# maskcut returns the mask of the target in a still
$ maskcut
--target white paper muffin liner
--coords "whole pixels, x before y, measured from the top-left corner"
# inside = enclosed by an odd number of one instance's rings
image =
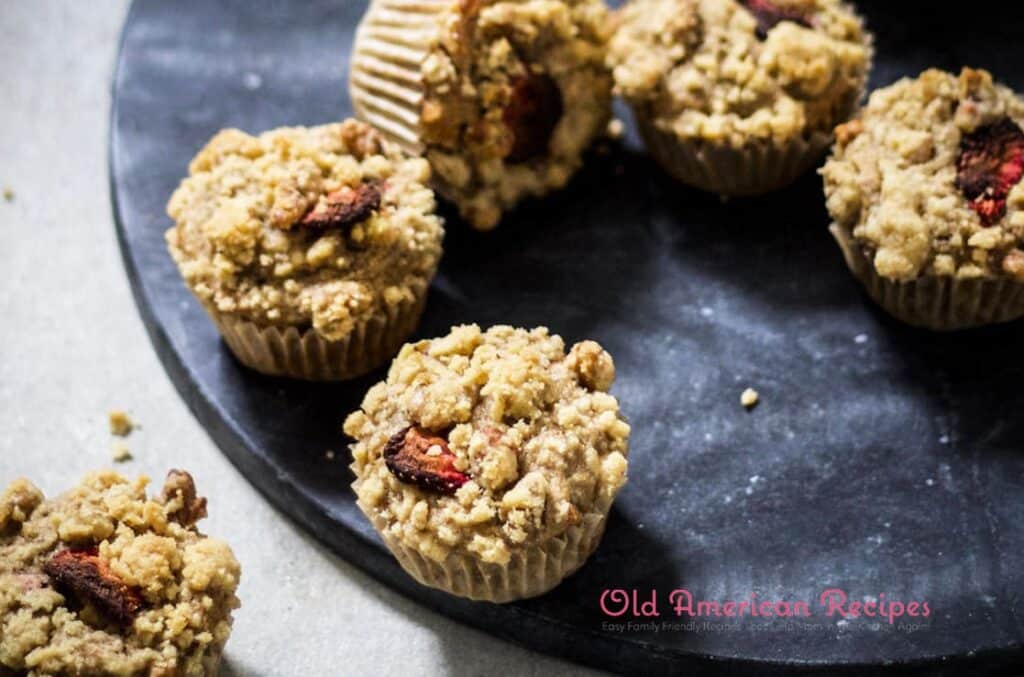
[[[425,149],[421,139],[420,115],[425,89],[420,69],[439,33],[441,16],[454,5],[453,0],[372,0],[357,30],[351,58],[349,83],[351,99],[357,116],[375,127],[408,152],[420,155]]]
[[[705,191],[725,196],[753,196],[767,193],[785,187],[807,172],[819,162],[831,144],[831,135],[816,131],[807,137],[796,137],[779,146],[768,140],[752,139],[739,149],[726,144],[714,144],[703,140],[685,139],[659,129],[644,111],[634,107],[638,128],[649,153],[667,172],[680,182]]]
[[[892,316],[911,325],[939,331],[951,331],[1010,321],[1024,317],[1024,283],[1008,277],[961,279],[948,276],[925,276],[909,281],[896,281],[880,276],[871,261],[857,244],[848,230],[833,223],[830,230],[837,242],[852,273],[862,283],[870,297]]]
[[[509,562],[505,565],[484,562],[473,556],[452,552],[442,563],[428,558],[389,533],[388,528],[390,523],[374,511],[360,507],[404,570],[421,584],[472,600],[502,603],[538,596],[548,592],[581,567],[598,546],[603,535],[611,501],[604,501],[592,511],[584,514],[579,523],[571,527],[563,534],[514,551]]]
[[[324,338],[311,328],[300,330],[295,327],[264,326],[207,308],[230,351],[246,366],[264,374],[319,381],[351,379],[362,375],[380,366],[393,357],[416,328],[425,305],[426,295],[425,289],[419,296],[388,307],[386,312],[375,315],[358,324],[346,338],[331,341]]]

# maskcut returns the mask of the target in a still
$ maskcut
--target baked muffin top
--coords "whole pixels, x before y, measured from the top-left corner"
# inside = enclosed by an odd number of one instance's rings
[[[433,33],[420,69],[423,99],[419,102],[418,141],[429,160],[443,193],[458,205],[463,216],[479,229],[496,226],[503,210],[528,195],[540,195],[563,186],[581,163],[580,156],[596,135],[604,132],[611,113],[611,78],[603,63],[608,32],[607,11],[601,0],[454,0],[428,3],[442,8],[430,19]],[[401,13],[408,3],[379,0],[382,9]],[[367,33],[388,31],[391,13],[379,25],[366,26]],[[353,82],[359,84],[359,54],[353,67]],[[405,17],[420,15],[405,10]]]
[[[838,128],[835,148],[823,171],[828,208],[837,226],[850,234],[871,259],[878,274],[894,280],[908,280],[927,275],[973,278],[1007,275],[1024,281],[1024,135],[1024,102],[1009,89],[994,82],[989,72],[966,68],[958,75],[930,69],[915,79],[906,78],[873,93],[861,117]]]
[[[854,10],[838,0],[633,0],[618,13],[616,31],[609,45],[609,65],[613,70],[616,90],[635,105],[643,106],[657,128],[680,137],[740,147],[754,139],[781,142],[816,132],[829,134],[836,123],[845,120],[855,109],[868,76],[872,52],[871,39]]]
[[[219,313],[234,315],[261,325],[311,327],[329,341],[346,337],[356,324],[399,303],[422,295],[435,271],[441,253],[442,223],[434,213],[434,194],[424,185],[430,178],[426,161],[406,157],[382,140],[368,125],[349,120],[316,127],[275,129],[254,137],[232,128],[218,133],[192,160],[187,177],[171,197],[167,211],[177,225],[166,233],[169,248],[188,285],[205,305]]]
[[[563,341],[543,327],[528,331],[500,325],[483,332],[475,325],[455,327],[448,336],[405,346],[390,368],[387,379],[369,390],[359,411],[347,417],[345,432],[355,439],[352,449],[357,480],[354,485],[361,509],[386,521],[388,534],[434,561],[443,561],[453,550],[489,563],[507,564],[513,553],[562,534],[592,514],[604,515],[626,479],[629,426],[622,419],[616,399],[607,393],[616,373],[611,356],[592,340],[578,343],[566,354]]]
[[[231,611],[239,606],[235,593],[240,577],[240,566],[226,543],[204,537],[195,529],[195,521],[205,516],[206,500],[198,497],[191,476],[181,471],[171,471],[159,497],[146,498],[147,477],[131,482],[111,471],[89,474],[79,486],[51,501],[27,480],[15,480],[0,496],[0,666],[33,674],[192,675],[211,674],[231,630]]]

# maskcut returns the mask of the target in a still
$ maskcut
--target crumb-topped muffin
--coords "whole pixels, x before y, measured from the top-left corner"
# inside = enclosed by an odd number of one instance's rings
[[[391,366],[387,380],[370,389],[360,410],[347,418],[344,431],[356,440],[352,446],[357,502],[404,568],[419,582],[470,598],[501,602],[543,594],[581,566],[599,542],[612,501],[626,480],[629,427],[621,417],[616,399],[607,392],[616,374],[611,356],[592,340],[578,343],[566,354],[563,341],[543,327],[528,331],[500,325],[483,332],[477,325],[455,327],[446,337],[406,345]]]
[[[13,481],[0,496],[0,674],[6,669],[33,675],[177,675],[192,677],[214,675],[232,625],[231,611],[239,606],[235,592],[241,575],[239,565],[227,544],[201,535],[194,524],[206,515],[206,500],[197,496],[192,478],[183,471],[171,471],[159,496],[146,498],[147,477],[131,482],[111,471],[89,474],[79,486],[53,500],[46,500],[40,490],[25,479]]]
[[[356,114],[431,162],[438,191],[457,205],[463,217],[480,230],[496,226],[503,212],[525,196],[539,196],[564,186],[581,163],[581,155],[595,137],[605,132],[610,115],[611,78],[604,65],[608,29],[606,8],[600,0],[372,0],[358,30],[353,51],[350,87]]]
[[[177,224],[167,232],[168,246],[186,282],[216,322],[230,348],[244,364],[266,373],[312,379],[344,379],[363,374],[391,358],[416,326],[441,254],[443,229],[428,182],[430,169],[423,159],[408,158],[364,123],[349,120],[317,127],[277,128],[254,137],[233,128],[220,132],[191,160],[189,174],[170,199],[167,212]]]
[[[822,171],[833,231],[854,273],[882,306],[905,322],[937,329],[954,329],[1014,319],[1024,315],[1024,146],[1024,102],[1009,89],[995,83],[988,72],[966,68],[958,75],[930,69],[915,79],[906,78],[873,93],[861,117],[838,128],[836,148]]]
[[[617,28],[609,47],[609,65],[613,69],[616,91],[631,103],[650,153],[676,178],[695,187],[727,195],[757,194],[782,187],[810,168],[827,149],[833,127],[854,113],[866,84],[872,56],[871,39],[854,10],[840,0],[632,0],[617,15]]]

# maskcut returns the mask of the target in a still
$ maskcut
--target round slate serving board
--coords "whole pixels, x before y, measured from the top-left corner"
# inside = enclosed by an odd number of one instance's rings
[[[700,674],[1011,673],[1024,659],[1024,548],[1023,324],[938,336],[898,325],[874,309],[848,274],[828,234],[819,179],[812,174],[774,196],[726,203],[672,183],[643,155],[631,128],[622,144],[594,154],[566,191],[520,207],[493,233],[473,233],[450,213],[446,253],[418,336],[440,335],[455,323],[546,325],[570,342],[594,337],[615,356],[619,374],[614,390],[633,426],[630,481],[615,506],[603,544],[583,569],[546,597],[504,606],[467,602],[418,586],[399,569],[354,504],[340,423],[383,372],[335,386],[263,378],[238,366],[182,283],[164,248],[165,204],[195,151],[218,129],[232,125],[249,131],[338,120],[351,112],[345,84],[349,46],[364,3],[348,0],[289,3],[264,0],[136,0],[128,17],[115,79],[110,152],[112,192],[123,255],[141,312],[168,372],[192,410],[232,461],[276,505],[344,557],[384,583],[442,613],[543,651],[620,672],[698,669]],[[874,1],[861,3],[878,43],[874,87],[932,65],[954,70],[967,63],[988,68],[1009,84],[1024,90],[1021,10],[1007,3],[976,2],[968,13],[939,3]],[[667,596],[675,588],[689,589],[697,600],[808,601],[810,618],[675,618]],[[831,618],[817,601],[828,588],[844,589],[851,600],[927,601],[928,619]],[[599,599],[605,589],[656,591],[662,620],[684,626],[618,629],[606,624],[652,620],[602,614]],[[760,390],[763,404],[749,414],[738,403],[747,385]]]

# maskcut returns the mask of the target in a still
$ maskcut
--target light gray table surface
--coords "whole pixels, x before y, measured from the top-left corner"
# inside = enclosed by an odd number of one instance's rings
[[[134,306],[116,242],[107,183],[107,149],[110,82],[120,28],[128,5],[124,0],[0,0],[0,187],[14,190],[13,201],[0,199],[0,485],[25,475],[50,495],[66,489],[89,470],[112,466],[107,411],[124,407],[142,427],[127,439],[135,460],[115,466],[126,475],[146,474],[158,482],[170,467],[189,468],[210,504],[210,516],[202,525],[206,533],[229,540],[242,565],[241,600],[222,673],[244,675],[419,674],[489,675],[584,674],[580,669],[503,642],[449,620],[390,591],[323,548],[267,503],[224,457],[189,412],[162,369]]]

